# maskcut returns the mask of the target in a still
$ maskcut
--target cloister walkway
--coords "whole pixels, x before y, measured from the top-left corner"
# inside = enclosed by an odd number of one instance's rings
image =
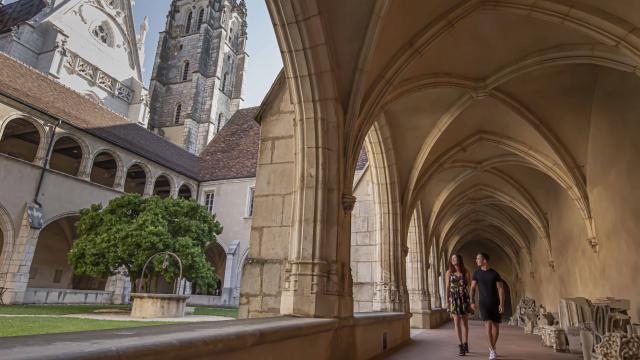
[[[379,359],[400,360],[409,359],[418,360],[479,359],[488,359],[488,347],[486,343],[484,329],[480,321],[470,321],[469,347],[471,352],[465,357],[457,356],[457,342],[451,322],[438,329],[426,330],[412,330],[412,342]],[[581,359],[581,355],[554,352],[551,348],[541,347],[540,342],[540,337],[535,335],[525,335],[521,328],[502,326],[499,342],[497,347],[499,360],[574,360]]]

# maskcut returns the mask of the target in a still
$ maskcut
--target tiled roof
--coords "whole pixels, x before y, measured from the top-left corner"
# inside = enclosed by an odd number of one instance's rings
[[[260,138],[260,126],[254,119],[260,107],[253,107],[238,110],[229,121],[210,143],[201,154],[200,175],[201,181],[209,181],[255,177],[258,157]]]
[[[107,141],[191,178],[198,179],[199,173],[199,158],[183,149],[138,125],[100,105],[34,69],[14,60],[6,55],[0,53],[0,94],[73,125]]]
[[[368,158],[366,150],[364,146],[362,146],[359,156],[356,166],[356,170],[362,170],[364,169],[368,162]]]
[[[10,31],[12,27],[29,20],[36,16],[39,12],[43,10],[46,5],[44,0],[20,0],[0,7],[0,33]]]

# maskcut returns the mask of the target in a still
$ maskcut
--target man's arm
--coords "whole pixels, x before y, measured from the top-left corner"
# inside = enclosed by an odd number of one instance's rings
[[[497,284],[496,285],[498,290],[499,298],[499,313],[502,314],[503,314],[504,310],[504,288],[502,280],[495,283]]]
[[[471,283],[470,299],[471,305],[472,310],[476,311],[476,305],[475,301],[476,297],[475,298],[475,293],[477,286],[477,281],[475,280],[474,279]]]

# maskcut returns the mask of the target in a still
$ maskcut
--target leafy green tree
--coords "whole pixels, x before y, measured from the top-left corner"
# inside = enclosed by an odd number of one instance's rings
[[[154,254],[165,251],[173,252],[181,259],[183,267],[183,277],[195,284],[200,289],[210,292],[215,290],[217,279],[212,267],[206,260],[205,250],[210,243],[217,240],[217,236],[222,232],[222,226],[205,207],[191,200],[153,197],[144,198],[136,194],[129,194],[111,200],[106,207],[96,204],[87,209],[81,210],[77,228],[78,238],[74,243],[69,255],[69,260],[75,273],[104,278],[119,273],[124,269],[134,287],[140,276],[145,262]],[[145,278],[151,274],[158,274],[164,277],[167,282],[172,283],[178,277],[179,271],[177,262],[172,258],[165,262],[164,257],[158,256],[147,268]]]

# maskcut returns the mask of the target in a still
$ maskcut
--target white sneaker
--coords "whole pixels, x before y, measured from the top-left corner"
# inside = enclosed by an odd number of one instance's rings
[[[491,360],[495,360],[497,357],[496,352],[494,350],[490,350],[489,359]]]

